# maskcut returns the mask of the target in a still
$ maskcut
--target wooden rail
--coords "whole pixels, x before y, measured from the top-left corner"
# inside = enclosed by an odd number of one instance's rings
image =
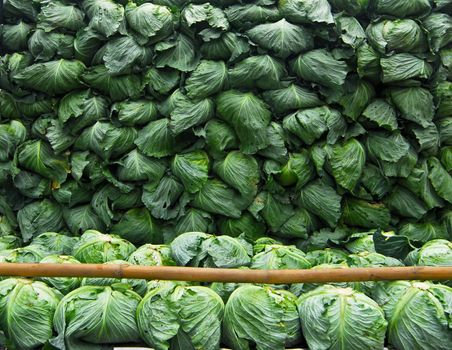
[[[346,268],[342,269],[279,270],[255,270],[233,269],[203,268],[164,266],[146,266],[111,264],[64,264],[30,263],[0,263],[0,276],[43,277],[101,277],[158,280],[169,280],[207,282],[228,282],[274,284],[301,283],[318,283],[393,280],[452,280],[452,267],[429,267],[425,266],[407,267]]]

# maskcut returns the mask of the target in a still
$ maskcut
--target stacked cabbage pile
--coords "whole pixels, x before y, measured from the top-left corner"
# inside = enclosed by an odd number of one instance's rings
[[[2,234],[20,234],[25,242],[46,231],[66,231],[74,236],[90,229],[115,233],[137,244],[167,242],[182,232],[197,231],[236,235],[243,232],[254,238],[269,234],[281,238],[306,240],[313,232],[370,228],[397,229],[397,233],[417,243],[450,236],[452,227],[452,123],[451,60],[452,25],[450,1],[440,0],[332,0],[194,1],[172,0],[140,1],[84,0],[4,0],[1,36],[0,95],[0,206]]]
[[[98,278],[74,278],[41,278],[36,280],[7,278],[0,282],[0,328],[4,337],[0,342],[10,349],[27,350],[35,349],[82,350],[110,349],[121,343],[146,344],[157,350],[178,350],[195,349],[216,350],[223,346],[236,350],[281,350],[292,347],[306,347],[310,349],[367,350],[382,349],[386,345],[398,350],[426,349],[448,350],[452,341],[452,293],[451,282],[362,282],[329,284],[258,285],[231,283],[195,283]],[[271,269],[347,268],[416,265],[452,265],[452,242],[445,240],[433,240],[418,249],[412,250],[404,261],[375,252],[372,233],[361,233],[348,242],[346,250],[329,247],[304,252],[295,246],[285,245],[267,236],[250,243],[245,237],[216,236],[200,232],[190,232],[179,235],[170,245],[145,244],[137,249],[133,244],[119,237],[90,230],[77,239],[50,232],[37,236],[29,246],[0,251],[0,260],[11,262],[127,264],[149,266],[173,265],[226,268]]]

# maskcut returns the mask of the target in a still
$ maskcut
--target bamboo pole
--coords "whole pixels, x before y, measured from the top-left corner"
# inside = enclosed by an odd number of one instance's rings
[[[228,282],[274,284],[299,283],[320,283],[388,280],[452,280],[452,267],[429,267],[425,266],[407,267],[350,268],[340,269],[279,270],[255,270],[233,269],[203,268],[164,266],[145,266],[114,264],[64,264],[30,263],[0,263],[0,276],[43,277],[99,277],[122,278],[154,280],[169,280],[207,282]]]

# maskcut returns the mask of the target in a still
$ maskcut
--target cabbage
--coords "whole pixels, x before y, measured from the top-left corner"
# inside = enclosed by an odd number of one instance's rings
[[[293,246],[288,246],[277,244],[266,244],[260,247],[255,246],[255,254],[252,259],[251,264],[251,268],[258,269],[305,269],[311,267],[311,262],[305,253]]]
[[[169,246],[163,245],[155,245],[147,244],[140,247],[130,255],[128,261],[132,264],[144,266],[176,265],[171,256],[171,251]]]
[[[225,307],[225,312],[223,326],[223,334],[225,343],[233,349],[249,349],[250,345],[255,344],[257,349],[284,349],[298,343],[301,338],[300,322],[297,313],[296,298],[292,293],[282,290],[275,290],[269,287],[263,287],[248,285],[237,288],[231,295]]]
[[[187,232],[175,238],[170,245],[172,256],[179,266],[201,266],[208,267],[231,268],[243,266],[248,266],[251,262],[252,248],[251,244],[240,238],[235,238],[227,236],[215,236],[199,232]]]
[[[449,241],[441,239],[432,240],[423,245],[420,249],[413,250],[407,257],[405,261],[411,265],[432,266],[450,266],[452,263],[452,243]]]
[[[429,282],[419,282],[398,281],[385,284],[378,284],[374,290],[373,297],[377,303],[381,306],[385,313],[388,323],[388,343],[399,349],[419,349],[424,348],[447,349],[452,339],[450,314],[450,310],[452,294],[452,288],[442,285],[436,285]]]
[[[333,347],[339,349],[382,349],[384,346],[386,329],[388,324],[383,311],[373,300],[361,293],[354,291],[350,288],[341,288],[325,285],[303,295],[298,299],[298,309],[304,334],[308,345],[310,349],[324,349]]]
[[[135,342],[139,340],[139,335],[135,317],[137,307],[141,300],[140,296],[123,285],[119,284],[110,287],[94,286],[85,286],[77,289],[68,294],[62,299],[55,312],[54,323],[55,329],[58,335],[49,341],[56,349],[98,349],[103,344],[114,344]]]
[[[44,246],[49,253],[53,254],[66,255],[70,254],[75,244],[78,242],[79,238],[77,237],[71,237],[64,234],[60,234],[55,232],[46,232],[34,238],[31,244]]]
[[[183,349],[194,348],[212,350],[219,349],[221,333],[221,322],[223,317],[224,307],[222,300],[218,295],[207,287],[195,286],[189,286],[167,283],[150,290],[139,305],[137,311],[137,322],[141,337],[150,346],[157,349]]]
[[[0,251],[0,256],[4,262],[17,263],[38,263],[49,253],[44,246],[31,244],[27,246],[10,249]]]
[[[76,259],[83,263],[101,263],[113,260],[126,260],[136,249],[134,245],[114,235],[106,235],[94,230],[87,230],[82,236],[78,242],[73,246],[73,254]]]
[[[394,20],[386,20],[372,24],[367,27],[367,36],[370,44],[377,50],[382,53],[395,51],[402,52],[425,52],[427,45],[427,39],[422,29],[417,22],[411,19],[398,19]]]
[[[53,317],[58,304],[62,296],[58,291],[41,282],[24,279],[9,278],[0,282],[0,327],[5,334],[8,347],[19,349],[29,350],[41,347],[45,344],[52,335],[53,331]]]

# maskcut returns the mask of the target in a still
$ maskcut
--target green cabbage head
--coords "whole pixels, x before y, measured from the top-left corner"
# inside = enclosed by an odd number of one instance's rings
[[[131,290],[127,285],[117,284],[110,286],[85,286],[77,289],[68,294],[62,299],[55,312],[54,323],[58,336],[49,341],[56,348],[62,350],[99,350],[102,344],[114,344],[138,342],[139,336],[135,318],[136,309],[141,300],[140,296]]]
[[[183,284],[171,283],[161,283],[144,297],[137,310],[137,322],[142,339],[149,345],[157,350],[181,350],[192,349],[215,350],[219,349],[221,334],[221,322],[223,317],[224,307],[222,299],[213,291],[207,287],[197,286],[188,286]]]
[[[244,285],[235,290],[231,295],[225,307],[225,313],[223,325],[223,333],[224,341],[227,345],[235,350],[248,350],[251,346],[256,345],[256,350],[284,350],[285,348],[298,343],[301,339],[301,329],[297,309],[295,295],[285,290],[277,290],[267,286],[262,287],[251,285]]]
[[[432,240],[423,245],[422,247],[411,252],[406,258],[405,262],[410,265],[433,266],[452,266],[452,242],[442,239],[435,239],[437,240]]]
[[[73,256],[81,262],[84,263],[102,263],[113,260],[127,260],[131,253],[135,251],[136,247],[131,243],[115,235],[103,234],[94,230],[88,230],[82,235],[80,239],[74,247],[73,252]]]
[[[390,344],[399,350],[419,350],[424,349],[449,350],[452,343],[452,288],[443,285],[426,282],[397,281],[385,284],[378,284],[374,291],[373,298],[384,310],[388,322],[388,340]]]
[[[340,288],[329,285],[325,285],[300,296],[298,303],[298,309],[302,327],[309,349],[314,350],[334,349],[339,350],[368,350],[383,349],[387,324],[383,310],[371,299],[365,295],[350,288]]]
[[[145,244],[137,249],[136,251],[131,254],[128,260],[131,264],[137,265],[148,266],[171,266],[176,264],[172,258],[171,254],[171,250],[169,246],[165,245],[161,245]]]
[[[44,246],[51,254],[66,255],[70,255],[75,244],[78,242],[79,238],[77,237],[73,237],[53,232],[45,232],[34,238],[31,244]]]
[[[57,290],[49,287],[42,282],[25,279],[10,278],[0,282],[0,329],[3,331],[6,338],[6,344],[10,349],[30,350],[43,346],[52,335],[53,317],[56,308],[62,296]]]

